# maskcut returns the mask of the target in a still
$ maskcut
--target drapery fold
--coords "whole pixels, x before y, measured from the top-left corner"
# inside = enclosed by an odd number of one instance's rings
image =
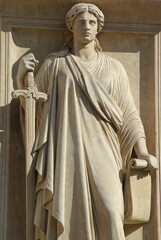
[[[122,113],[121,109],[116,104],[109,95],[107,91],[105,91],[103,87],[98,83],[100,82],[94,81],[94,80],[86,68],[73,58],[72,55],[70,55],[66,57],[67,62],[74,77],[87,96],[89,100],[92,104],[93,106],[104,120],[108,122],[114,126],[116,130],[120,130],[122,123],[123,125]],[[74,65],[75,67],[72,66]]]
[[[104,78],[108,75],[107,85],[101,82],[101,79],[96,79],[84,65],[71,54],[66,52],[64,55],[55,54],[51,55],[46,59],[39,72],[36,78],[37,89],[48,94],[48,100],[45,104],[38,106],[37,113],[37,117],[39,126],[34,147],[34,152],[36,156],[36,169],[38,174],[36,188],[36,208],[35,213],[36,239],[54,240],[58,239],[63,240],[81,240],[83,239],[94,240],[97,234],[98,239],[105,240],[107,233],[110,240],[114,239],[123,240],[124,236],[123,229],[119,230],[123,220],[123,199],[121,177],[121,170],[126,168],[126,162],[129,158],[135,142],[141,137],[145,137],[143,127],[133,102],[125,70],[119,62],[100,53],[98,57],[102,65],[105,66],[103,70]],[[102,225],[100,216],[97,207],[102,210],[103,220],[107,226],[105,230],[100,230]],[[116,223],[113,231],[112,225],[111,216]],[[111,203],[111,194],[113,198]],[[113,214],[116,210],[117,214]]]

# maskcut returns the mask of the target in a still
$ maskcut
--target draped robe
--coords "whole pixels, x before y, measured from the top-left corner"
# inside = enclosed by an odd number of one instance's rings
[[[37,89],[48,94],[48,101],[44,104],[38,106],[37,113],[38,129],[34,149],[36,160],[37,181],[36,188],[36,203],[34,223],[36,227],[35,239],[56,240],[121,240],[125,239],[123,229],[124,207],[122,185],[122,177],[123,173],[126,169],[126,164],[130,157],[134,145],[139,138],[145,137],[143,126],[136,110],[130,90],[127,75],[122,65],[116,60],[101,53],[90,64],[83,62],[77,57],[67,52],[63,53],[49,55],[44,62],[36,78]]]

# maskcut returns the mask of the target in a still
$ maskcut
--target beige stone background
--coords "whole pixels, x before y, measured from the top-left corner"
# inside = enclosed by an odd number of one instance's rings
[[[45,56],[49,53],[60,50],[64,42],[66,36],[64,20],[65,14],[72,5],[81,1],[71,0],[11,0],[0,0],[0,30],[1,28],[0,43],[0,240],[20,240],[25,239],[25,167],[24,150],[20,128],[19,109],[19,100],[11,100],[11,93],[13,89],[17,89],[16,78],[16,74],[20,58],[26,53],[33,52],[40,63],[36,71],[38,70]],[[137,108],[140,113],[145,129],[149,152],[161,160],[161,128],[160,124],[161,116],[161,104],[160,106],[161,88],[160,70],[161,44],[160,36],[161,28],[161,1],[157,1],[105,0],[83,1],[84,2],[91,2],[97,5],[104,12],[106,21],[102,32],[98,37],[104,52],[109,55],[119,60],[124,66],[128,75],[132,92]],[[149,223],[142,226],[138,225],[132,226],[125,226],[126,240],[160,240],[160,218],[159,184],[159,170],[156,176],[153,172],[152,212],[151,219]]]

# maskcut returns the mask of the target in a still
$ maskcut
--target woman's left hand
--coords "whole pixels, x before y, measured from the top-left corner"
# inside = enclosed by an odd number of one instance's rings
[[[147,169],[153,169],[157,170],[158,168],[158,160],[156,159],[157,158],[152,155],[148,154],[144,154],[144,155],[139,156],[139,158],[147,161],[148,163]]]

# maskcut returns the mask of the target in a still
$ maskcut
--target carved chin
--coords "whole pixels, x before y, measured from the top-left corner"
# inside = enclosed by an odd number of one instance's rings
[[[84,36],[82,40],[83,40],[84,43],[88,43],[94,40],[95,39],[91,38],[91,36],[87,35],[89,36]]]

